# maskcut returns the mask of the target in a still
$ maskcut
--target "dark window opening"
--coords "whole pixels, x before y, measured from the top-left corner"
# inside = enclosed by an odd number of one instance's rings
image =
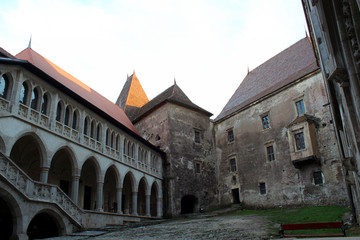
[[[56,121],[60,122],[61,121],[62,109],[61,103],[59,102],[57,106],[56,117]]]
[[[91,202],[92,188],[89,186],[85,186],[84,189],[84,209],[89,210],[91,209]]]
[[[201,163],[195,163],[195,172],[197,173],[201,173]]]
[[[200,143],[200,132],[196,130],[194,132],[195,136],[195,140],[194,138],[195,143]]]
[[[239,188],[235,188],[237,189],[232,189],[233,203],[235,204],[239,204],[240,202]]]
[[[323,181],[322,172],[320,171],[316,172],[314,172],[313,175],[315,185],[323,184]]]
[[[187,196],[182,197],[181,202],[181,214],[188,214],[193,213],[195,212],[195,208],[197,204],[197,198],[195,196],[189,195],[185,195]]]
[[[274,148],[273,146],[269,146],[268,145],[267,150],[268,161],[274,161],[275,159]]]
[[[59,186],[62,191],[66,194],[69,195],[69,185],[70,187],[69,182],[70,181],[60,180],[60,186]]]
[[[234,135],[233,130],[229,130],[228,133],[228,142],[230,143],[234,141]]]
[[[69,117],[70,119],[70,111],[69,107],[66,107],[65,114],[64,124],[67,126],[69,126],[70,121]]]
[[[231,172],[236,172],[237,168],[236,167],[236,160],[237,159],[233,158],[229,160],[231,161],[230,162]]]
[[[301,150],[305,149],[305,143],[304,136],[303,132],[299,132],[301,133],[297,133],[295,134],[296,150]]]
[[[42,99],[41,112],[42,114],[47,115],[48,98],[49,97],[45,94],[44,94]]]
[[[270,116],[266,115],[262,117],[263,129],[267,129],[270,128],[269,117]]]
[[[78,116],[76,111],[74,111],[73,114],[72,125],[72,129],[77,129],[77,122]]]
[[[86,135],[88,135],[88,122],[87,118],[85,118],[84,123],[84,132],[82,132]]]
[[[264,183],[260,183],[259,186],[260,193],[261,195],[265,195],[266,193],[266,184]]]

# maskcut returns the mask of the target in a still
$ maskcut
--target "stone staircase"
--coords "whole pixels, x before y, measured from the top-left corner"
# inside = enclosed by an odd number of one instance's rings
[[[7,156],[0,152],[0,177],[1,177],[16,189],[28,200],[32,201],[55,204],[64,214],[68,216],[71,221],[78,227],[82,228],[82,218],[84,213],[83,210],[76,205],[59,187],[54,185],[38,182],[33,180],[23,171]]]

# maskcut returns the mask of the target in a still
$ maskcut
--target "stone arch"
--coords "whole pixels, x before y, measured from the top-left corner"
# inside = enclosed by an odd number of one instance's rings
[[[78,109],[74,108],[72,114],[71,125],[72,129],[78,130],[79,128],[80,117],[80,113],[79,113]]]
[[[10,158],[24,171],[30,176],[33,180],[40,181],[40,176],[41,168],[47,166],[46,150],[40,138],[34,133],[30,132],[22,135],[13,145],[10,154]]]
[[[98,182],[102,179],[101,177],[100,166],[98,162],[94,157],[89,157],[83,164],[81,168],[80,180],[79,183],[79,205],[83,208],[87,210],[91,210],[99,208],[98,207],[96,202],[97,198],[97,193],[98,189],[97,186]]]
[[[40,88],[40,87],[37,86],[32,89],[31,98],[30,107],[35,110],[38,111],[40,110],[40,106],[42,97],[42,92]]]
[[[146,195],[150,194],[148,189],[149,187],[147,179],[144,177],[142,177],[139,182],[138,189],[138,205],[137,207],[139,215],[146,215]]]
[[[90,124],[90,120],[89,116],[86,116],[84,119],[84,126],[83,133],[88,136],[90,135],[89,132],[91,131]]]
[[[50,116],[51,102],[51,94],[50,94],[47,92],[45,92],[42,97],[41,104],[41,110],[40,108],[41,113],[48,116],[49,114]]]
[[[65,234],[66,233],[65,228],[66,230],[65,224],[61,216],[57,213],[52,210],[48,209],[44,209],[35,214],[34,216],[30,222],[27,229],[27,234],[29,238],[30,239],[47,238],[60,236]]]
[[[120,188],[120,175],[118,170],[115,165],[112,165],[107,168],[104,179],[103,193],[103,197],[104,211],[107,212],[117,212],[118,208],[118,200],[116,195],[117,193],[117,189]]]
[[[63,122],[64,118],[65,106],[64,102],[61,100],[59,100],[56,106],[56,121],[61,122]]]
[[[51,159],[49,172],[48,177],[48,183],[53,184],[59,186],[69,197],[72,190],[72,178],[77,175],[77,162],[73,152],[69,147],[65,146],[57,150]]]
[[[22,233],[23,229],[23,219],[21,209],[18,203],[17,199],[4,189],[0,187],[0,217],[1,215],[0,222],[0,239],[17,239],[17,235]]]
[[[155,180],[152,184],[151,188],[150,201],[150,212],[151,216],[157,216],[158,214],[158,205],[157,203],[159,198],[159,187],[157,182]]]
[[[1,75],[0,84],[0,97],[4,98],[9,100],[11,97],[14,81],[11,73],[7,72],[7,73]]]
[[[29,80],[25,80],[22,84],[21,86],[20,97],[19,99],[20,103],[24,104],[25,105],[29,105],[31,93],[30,95],[31,91],[32,93],[32,88]]]
[[[123,182],[122,180],[123,185],[122,192],[123,196],[122,197],[122,209],[123,213],[128,214],[133,213],[134,211],[133,200],[132,202],[133,196],[133,192],[136,192],[137,189],[136,184],[136,180],[132,172],[130,171],[128,171],[125,175]]]

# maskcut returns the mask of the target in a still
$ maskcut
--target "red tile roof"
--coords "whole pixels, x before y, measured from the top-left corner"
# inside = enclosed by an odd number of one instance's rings
[[[216,117],[215,121],[219,121],[239,111],[243,108],[254,102],[279,89],[297,80],[318,69],[319,69],[309,37],[304,38],[270,59],[250,72],[248,74],[223,109],[220,114]]]
[[[56,65],[30,48],[25,49],[14,57],[19,59],[26,60],[41,70],[54,79],[59,83],[83,99],[87,102],[100,110],[135,133],[138,134],[136,129],[124,112],[121,108],[110,101],[101,95],[79,80]]]

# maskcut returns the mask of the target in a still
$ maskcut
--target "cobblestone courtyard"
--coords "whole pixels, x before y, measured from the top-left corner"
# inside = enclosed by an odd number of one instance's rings
[[[246,216],[235,217],[229,216],[222,216],[184,219],[178,219],[166,221],[158,224],[152,225],[129,228],[108,232],[103,234],[99,231],[98,236],[91,236],[91,232],[86,236],[72,236],[53,238],[57,240],[94,239],[109,240],[119,240],[124,239],[128,240],[135,239],[160,240],[175,239],[256,239],[270,239],[270,233],[268,229],[268,221],[263,217],[250,215]],[[93,235],[97,235],[95,231]]]

